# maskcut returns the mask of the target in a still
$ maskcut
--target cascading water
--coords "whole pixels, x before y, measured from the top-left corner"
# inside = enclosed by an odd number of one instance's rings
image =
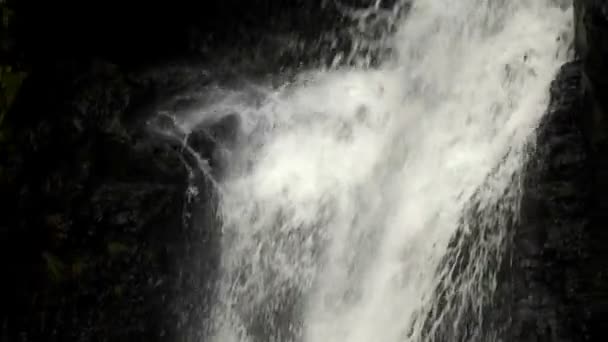
[[[548,104],[548,85],[567,56],[571,15],[569,6],[555,0],[416,0],[390,40],[394,57],[377,68],[339,68],[303,73],[296,80],[277,89],[261,87],[219,93],[220,100],[201,109],[183,123],[187,128],[217,113],[239,113],[242,133],[236,148],[226,154],[226,173],[218,183],[222,226],[221,267],[209,338],[216,342],[275,341],[329,342],[489,340],[474,331],[484,325],[484,308],[496,286],[496,266],[500,261],[507,223],[516,220],[519,197],[518,176],[525,159],[524,147]]]

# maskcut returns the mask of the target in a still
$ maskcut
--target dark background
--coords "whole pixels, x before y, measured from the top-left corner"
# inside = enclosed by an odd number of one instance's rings
[[[213,45],[233,44],[258,34],[262,31],[311,30],[318,31],[321,26],[330,24],[326,20],[334,18],[335,12],[320,13],[323,0],[263,0],[185,1],[181,0],[168,2],[130,1],[37,1],[22,0],[13,2],[15,10],[18,14],[16,32],[19,50],[27,55],[27,61],[40,62],[65,58],[86,58],[97,56],[121,64],[137,65],[173,57],[179,57],[197,50],[195,36],[200,36],[207,43]],[[315,11],[315,15],[311,16],[311,11]]]

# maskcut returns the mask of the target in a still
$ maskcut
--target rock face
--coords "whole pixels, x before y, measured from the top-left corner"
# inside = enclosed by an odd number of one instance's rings
[[[589,157],[588,165],[589,169],[590,193],[588,208],[588,223],[585,230],[586,238],[585,252],[586,258],[582,277],[581,296],[585,299],[584,304],[588,312],[588,337],[595,340],[604,338],[605,328],[605,318],[608,314],[608,265],[605,261],[608,257],[608,232],[606,228],[608,217],[608,203],[606,196],[608,189],[608,54],[608,3],[601,1],[587,1],[575,1],[576,8],[577,50],[583,65],[583,80],[580,86],[583,94],[583,103],[582,114],[579,119],[586,144],[586,150]]]
[[[608,314],[608,240],[608,232],[605,228],[608,217],[608,203],[605,195],[608,190],[608,22],[608,5],[605,1],[587,0],[575,0],[575,44],[577,59],[563,67],[551,88],[551,105],[537,132],[536,150],[526,170],[524,198],[522,204],[521,224],[516,231],[510,253],[513,261],[511,270],[512,318],[511,337],[506,340],[521,341],[599,341],[605,338],[605,318]]]
[[[587,299],[585,303],[589,311],[589,334],[591,338],[600,339],[604,338],[605,326],[605,317],[608,317],[608,265],[605,261],[608,257],[608,230],[606,229],[608,220],[608,202],[606,196],[608,189],[608,2],[587,0],[575,2],[577,9],[576,19],[577,27],[577,47],[579,55],[584,64],[583,79],[581,86],[584,96],[583,111],[580,119],[586,142],[589,159],[591,190],[589,206],[589,222],[586,231],[588,242],[585,249],[588,258],[584,269],[584,283],[583,296]]]
[[[217,225],[213,187],[207,178],[186,155],[179,141],[159,138],[149,126],[127,124],[152,87],[164,87],[151,81],[145,86],[131,81],[114,65],[98,62],[49,70],[44,74],[35,74],[26,82],[7,122],[11,130],[9,139],[1,147],[3,220],[0,226],[3,282],[11,290],[2,292],[0,341],[143,341],[188,340],[200,337],[200,323],[208,313],[205,305],[213,291],[209,289],[217,264]],[[204,148],[213,151],[214,144],[208,141]]]
[[[525,171],[523,186],[524,192],[521,205],[520,222],[515,231],[510,250],[512,264],[509,271],[512,303],[510,341],[584,341],[587,337],[586,325],[588,313],[583,292],[584,285],[581,281],[584,277],[581,271],[586,262],[587,226],[587,208],[589,201],[589,169],[584,139],[578,123],[578,118],[582,113],[582,93],[580,89],[582,70],[580,62],[571,62],[563,66],[551,87],[551,103],[538,128],[534,151]]]

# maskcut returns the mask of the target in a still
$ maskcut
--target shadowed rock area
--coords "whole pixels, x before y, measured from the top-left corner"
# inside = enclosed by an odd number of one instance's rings
[[[577,51],[584,66],[580,88],[583,94],[583,103],[582,114],[577,119],[582,128],[588,159],[590,190],[587,213],[588,221],[584,230],[586,241],[584,248],[585,258],[584,266],[581,270],[581,295],[587,314],[587,335],[590,340],[600,340],[604,338],[608,315],[608,235],[607,225],[608,213],[608,204],[606,194],[608,190],[608,128],[606,124],[608,109],[608,3],[601,1],[582,0],[575,2],[576,37]]]
[[[98,62],[49,71],[45,74],[33,74],[26,82],[5,124],[12,128],[10,138],[2,147],[3,184],[2,259],[6,285],[12,290],[2,296],[2,338],[7,341],[98,341],[174,340],[183,333],[198,328],[206,313],[204,304],[212,291],[203,292],[214,272],[217,262],[213,188],[207,180],[185,157],[180,142],[163,141],[144,125],[128,126],[125,119],[134,109],[142,90],[127,80],[110,64]]]
[[[511,339],[515,341],[585,341],[589,337],[586,325],[589,314],[587,310],[582,271],[588,259],[586,249],[589,242],[587,234],[589,195],[590,186],[588,158],[578,120],[582,114],[581,62],[572,62],[563,66],[551,87],[551,103],[549,109],[538,127],[534,151],[525,171],[524,186],[519,225],[514,234],[510,254],[511,265],[510,270],[512,320]]]

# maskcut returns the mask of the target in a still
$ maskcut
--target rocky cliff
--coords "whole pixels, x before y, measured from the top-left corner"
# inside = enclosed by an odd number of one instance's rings
[[[526,171],[520,226],[516,229],[511,250],[510,290],[512,310],[509,340],[518,341],[598,341],[603,339],[608,308],[608,256],[606,223],[608,208],[606,199],[608,163],[608,127],[606,123],[608,104],[608,6],[604,1],[586,0],[574,0],[575,43],[576,59],[563,67],[551,87],[551,104],[537,131],[536,147]]]
[[[608,311],[608,250],[607,246],[608,236],[608,203],[606,195],[608,188],[608,51],[608,4],[603,1],[593,1],[587,0],[576,2],[577,51],[583,64],[582,77],[580,88],[583,98],[583,106],[579,120],[581,129],[585,138],[587,152],[589,156],[589,169],[590,195],[588,207],[588,223],[585,230],[587,241],[585,248],[587,258],[583,271],[583,293],[589,313],[589,332],[592,337],[602,340]]]

